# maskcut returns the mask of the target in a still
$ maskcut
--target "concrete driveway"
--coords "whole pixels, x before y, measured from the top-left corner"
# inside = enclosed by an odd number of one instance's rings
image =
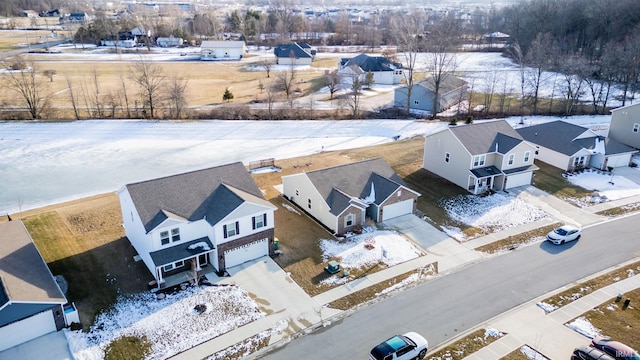
[[[441,273],[465,264],[471,263],[483,257],[483,253],[470,249],[447,235],[423,220],[412,214],[410,214],[384,221],[384,225],[400,233],[409,239],[415,244],[429,254],[438,257],[438,271]]]

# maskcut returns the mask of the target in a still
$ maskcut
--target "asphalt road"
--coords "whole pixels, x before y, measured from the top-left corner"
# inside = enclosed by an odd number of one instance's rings
[[[404,291],[393,297],[363,309],[323,329],[297,339],[263,357],[265,359],[366,359],[371,348],[394,334],[410,331],[416,331],[424,335],[430,343],[430,347],[446,342],[460,333],[473,328],[502,313],[554,290],[613,266],[640,256],[640,241],[637,237],[640,214],[610,221],[583,229],[583,236],[579,241],[556,246],[546,242],[535,244],[467,266],[458,271]]]

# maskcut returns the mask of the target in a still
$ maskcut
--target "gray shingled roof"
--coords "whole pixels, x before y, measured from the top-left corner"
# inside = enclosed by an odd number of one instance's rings
[[[460,88],[468,83],[464,80],[452,75],[450,75],[443,78],[441,82],[439,92],[441,94],[447,93]],[[433,77],[429,76],[416,84],[426,88],[435,93],[435,83]]]
[[[476,155],[496,152],[505,154],[523,141],[522,137],[504,120],[489,121],[472,124],[454,126],[449,128],[452,132],[472,155]]]
[[[16,220],[0,223],[0,308],[9,302],[29,302],[34,305],[43,304],[46,308],[53,304],[63,304],[67,302],[56,281],[35,245],[22,222]]]
[[[274,49],[274,56],[281,58],[310,58],[313,56],[301,47],[301,46],[296,43],[292,43],[290,44],[281,44],[277,45]]]
[[[395,191],[401,186],[408,187],[404,182],[386,162],[382,158],[377,158],[348,164],[307,172],[307,176],[331,208],[331,213],[338,214],[348,206],[350,200],[345,195],[355,198],[361,199],[366,197],[370,192],[372,183],[374,184],[375,194],[375,199],[374,203],[379,204]]]
[[[527,141],[569,156],[573,155],[583,149],[594,150],[596,138],[605,139],[605,153],[608,155],[634,152],[634,149],[615,140],[598,136],[594,132],[593,136],[581,139],[573,140],[590,129],[581,126],[558,120],[552,122],[530,126],[518,129],[517,132]]]
[[[399,63],[395,63],[384,57],[374,56],[370,56],[365,54],[361,54],[349,59],[345,58],[340,61],[344,67],[348,67],[354,65],[358,66],[360,68],[365,72],[393,71],[397,69],[401,69],[402,65]]]
[[[246,201],[261,203],[266,206],[273,207],[270,203],[266,201],[249,173],[241,162],[230,164],[126,185],[147,233],[169,217],[177,217],[192,221],[206,219],[209,224],[214,225],[240,205]]]
[[[156,267],[158,267],[181,260],[192,258],[198,255],[212,251],[215,248],[208,237],[205,237],[183,243],[149,253]],[[206,249],[202,247],[196,247],[192,249],[188,248],[198,243],[206,243],[209,249]]]

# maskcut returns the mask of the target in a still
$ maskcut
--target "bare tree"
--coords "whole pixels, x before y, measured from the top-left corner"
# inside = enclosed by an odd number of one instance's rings
[[[342,79],[342,76],[338,73],[337,69],[327,73],[325,76],[327,82],[327,86],[330,93],[330,100],[333,100],[333,97],[335,93],[339,90]]]
[[[524,124],[524,109],[526,94],[526,71],[524,55],[520,46],[517,42],[511,46],[510,50],[510,54],[516,64],[518,64],[520,73],[520,124]]]
[[[414,78],[418,53],[420,51],[424,41],[424,26],[426,19],[425,13],[421,10],[407,14],[399,14],[393,17],[391,21],[392,33],[395,38],[394,40],[399,47],[403,58],[403,67],[402,72],[405,83],[407,87],[407,94],[406,111],[409,115],[411,106],[411,98],[414,82]]]
[[[266,71],[267,78],[270,78],[270,73],[274,65],[273,61],[268,60],[264,60],[259,63]]]
[[[291,95],[293,91],[293,87],[296,76],[296,70],[295,66],[296,62],[295,58],[292,57],[290,66],[285,70],[278,73],[278,82],[280,89],[284,92],[287,99],[289,100]]]
[[[433,80],[434,90],[434,100],[432,117],[435,118],[439,111],[439,104],[440,90],[441,86],[448,76],[452,74],[457,67],[457,57],[456,53],[457,47],[459,25],[452,15],[444,18],[443,20],[431,27],[429,34],[425,42],[427,54],[427,68]]]
[[[499,71],[495,70],[484,74],[487,75],[483,78],[484,86],[483,93],[484,91],[484,113],[489,114],[491,109],[493,98],[495,93],[498,80],[499,76],[498,77],[498,72]]]
[[[175,77],[170,78],[168,86],[168,99],[170,103],[171,112],[171,116],[176,119],[180,119],[183,115],[184,109],[186,105],[186,101],[185,92],[187,85],[188,81],[181,77]]]
[[[44,70],[42,74],[50,79],[50,82],[53,82],[53,78],[56,73],[56,70]]]
[[[352,76],[351,94],[349,96],[349,107],[352,109],[352,117],[357,118],[359,114],[360,106],[361,95],[362,85],[358,75],[357,74]]]
[[[26,107],[32,119],[39,119],[43,110],[47,104],[48,96],[45,92],[45,88],[40,78],[37,74],[37,69],[35,63],[31,62],[19,69],[7,71],[5,76],[7,80],[5,87],[19,94],[20,99]],[[5,68],[11,69],[12,67],[4,63]]]
[[[571,56],[568,56],[562,59],[560,64],[560,68],[565,84],[564,90],[565,102],[565,115],[571,115],[584,91],[585,78],[584,73],[586,69],[586,60],[578,55]]]
[[[74,88],[70,77],[67,76],[66,79],[71,103],[74,114],[74,116],[76,120],[80,120],[80,116],[78,107],[77,105],[77,101]]]
[[[127,89],[123,74],[121,71],[119,75],[121,86],[121,96],[122,96],[124,100],[124,104],[127,118],[131,118],[130,106],[129,101]]]
[[[546,80],[544,77],[544,71],[551,67],[552,59],[559,56],[557,52],[552,46],[553,42],[551,35],[548,33],[538,34],[531,44],[525,58],[517,60],[523,60],[528,67],[526,74],[528,78],[528,82],[531,89],[532,103],[532,113],[537,115],[538,111],[537,108],[539,100],[539,91],[542,84]]]
[[[144,108],[149,110],[148,117],[152,119],[156,117],[156,108],[162,100],[165,90],[164,86],[165,76],[162,69],[159,65],[152,63],[149,59],[140,58],[131,68],[132,77],[136,84],[138,85],[143,102]]]

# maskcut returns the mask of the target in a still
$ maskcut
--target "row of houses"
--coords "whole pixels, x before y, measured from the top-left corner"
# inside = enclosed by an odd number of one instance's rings
[[[276,252],[275,225],[275,206],[265,198],[243,163],[237,162],[200,170],[125,185],[118,191],[124,228],[127,237],[160,288],[183,282],[186,274],[211,270],[224,275],[228,268],[265,256],[274,256]],[[605,170],[628,166],[640,145],[640,103],[613,110],[609,137],[563,120],[515,129],[503,119],[449,127],[425,136],[422,167],[474,194],[511,189],[532,184],[537,167],[533,160],[540,160],[567,172],[587,167]],[[420,194],[409,187],[383,159],[376,158],[282,177],[282,196],[333,234],[344,234],[362,228],[367,221],[380,222],[415,212]],[[50,271],[21,221],[0,222],[0,351],[79,322],[77,311],[67,300],[60,282]]]

